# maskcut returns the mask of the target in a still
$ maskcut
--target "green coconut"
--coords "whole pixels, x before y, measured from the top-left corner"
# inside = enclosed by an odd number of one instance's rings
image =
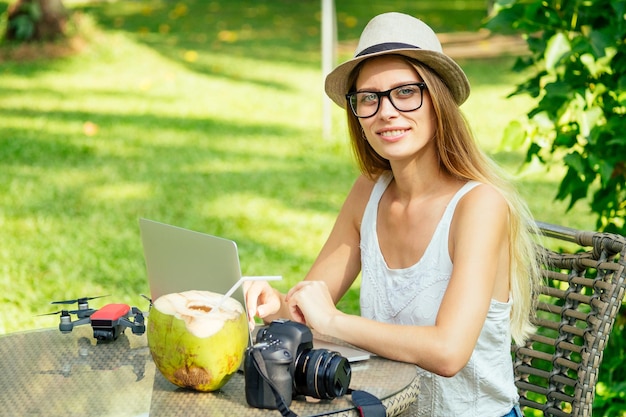
[[[178,386],[205,392],[218,390],[227,383],[230,378],[238,369],[243,359],[248,342],[248,326],[247,319],[243,306],[236,300],[228,297],[217,310],[214,309],[223,295],[206,291],[187,291],[164,295],[155,300],[149,314],[147,335],[150,352],[157,367],[166,379]]]

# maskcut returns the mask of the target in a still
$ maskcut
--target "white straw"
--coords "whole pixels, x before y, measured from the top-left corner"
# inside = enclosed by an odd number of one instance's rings
[[[218,303],[211,311],[215,311],[219,309],[225,300],[229,298],[237,289],[244,281],[258,281],[265,280],[263,281],[278,280],[282,280],[282,276],[244,276],[239,279],[223,296]]]

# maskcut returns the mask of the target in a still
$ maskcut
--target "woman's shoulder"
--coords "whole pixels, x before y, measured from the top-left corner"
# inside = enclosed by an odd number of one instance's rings
[[[504,195],[496,186],[486,183],[477,183],[471,190],[467,191],[463,197],[459,201],[456,211],[455,217],[460,218],[476,219],[476,217],[483,219],[491,217],[495,221],[499,221],[499,219],[504,219],[508,217],[508,203]]]
[[[360,175],[354,182],[347,199],[347,201],[358,202],[366,202],[369,198],[370,195],[376,184],[376,180],[368,177],[364,175]]]
[[[355,218],[355,222],[360,224],[360,220],[367,205],[374,189],[380,178],[378,177],[372,178],[365,175],[360,175],[355,181],[344,203],[343,212]]]
[[[362,174],[358,176],[353,185],[352,189],[352,193],[362,196],[369,196],[376,185],[382,181],[388,182],[386,177],[390,174],[384,173],[380,175],[375,177],[370,177]]]
[[[507,206],[507,202],[506,199],[500,189],[493,185],[488,183],[484,183],[476,181],[470,181],[466,184],[473,187],[466,193],[466,196],[462,199],[478,206],[485,205],[490,205],[494,204]]]

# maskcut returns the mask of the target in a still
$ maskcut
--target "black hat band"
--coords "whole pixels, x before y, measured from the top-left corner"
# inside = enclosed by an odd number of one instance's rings
[[[393,50],[400,49],[422,49],[417,46],[403,43],[388,42],[390,43],[384,43],[371,46],[358,53],[355,58],[380,52]]]

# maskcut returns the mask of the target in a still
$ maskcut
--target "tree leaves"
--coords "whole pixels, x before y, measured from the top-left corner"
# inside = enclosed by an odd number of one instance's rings
[[[523,144],[528,147],[526,163],[535,158],[545,164],[562,164],[567,168],[560,184],[556,199],[570,199],[569,209],[578,201],[586,201],[597,216],[598,229],[618,231],[625,235],[626,200],[624,159],[626,155],[626,136],[624,131],[626,108],[626,18],[626,0],[598,0],[576,1],[548,0],[498,0],[496,4],[497,14],[486,23],[486,27],[495,31],[520,33],[526,38],[531,54],[517,60],[514,70],[530,70],[528,78],[517,86],[512,95],[526,94],[536,99],[536,105],[527,114],[529,126],[524,128],[515,120],[505,133],[505,144]]]
[[[544,54],[545,67],[550,73],[558,69],[557,65],[564,55],[571,51],[571,46],[567,37],[564,33],[560,32],[561,33],[556,33],[553,37],[548,40],[547,47]]]

